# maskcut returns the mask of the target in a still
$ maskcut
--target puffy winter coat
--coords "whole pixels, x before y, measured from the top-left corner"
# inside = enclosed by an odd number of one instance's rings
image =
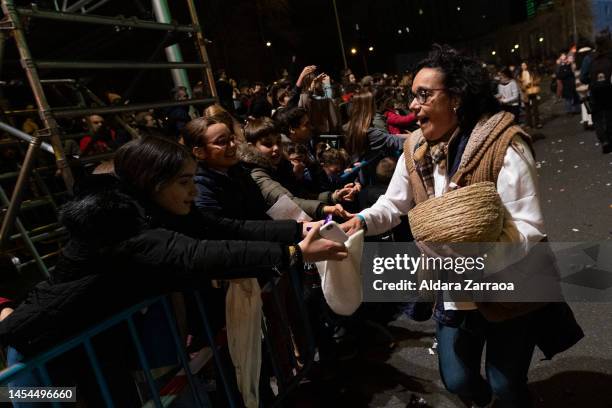
[[[270,206],[274,205],[281,196],[286,195],[290,198],[307,214],[314,219],[319,219],[323,218],[322,210],[326,203],[332,204],[331,192],[324,192],[319,195],[318,200],[301,198],[295,195],[301,192],[297,190],[303,190],[298,187],[296,181],[291,179],[291,175],[282,173],[292,172],[290,168],[283,169],[279,166],[272,164],[269,159],[254,148],[249,146],[242,146],[239,152],[240,158],[246,167],[250,169],[251,176],[259,187],[267,204]]]

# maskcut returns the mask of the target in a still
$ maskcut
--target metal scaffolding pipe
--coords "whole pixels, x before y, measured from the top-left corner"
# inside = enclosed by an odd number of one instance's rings
[[[12,172],[0,173],[0,181],[5,180],[13,179],[18,177],[20,172],[16,171]],[[42,172],[55,171],[57,167],[53,166],[43,166],[45,167],[40,167],[33,170],[34,171],[38,172]]]
[[[170,23],[163,23],[139,19],[134,17],[125,17],[123,16],[111,17],[95,15],[86,15],[78,13],[55,12],[36,9],[22,8],[16,9],[20,15],[42,19],[68,22],[125,27],[148,29],[164,31],[185,32],[195,32],[195,28],[189,25],[182,25]]]
[[[156,20],[161,23],[170,23],[172,20],[167,0],[152,0],[153,9]],[[189,96],[192,96],[192,91],[189,79],[187,73],[184,69],[173,69],[171,73],[174,84],[177,87],[182,86],[187,89]],[[165,48],[167,60],[171,62],[182,62],[183,60],[181,50],[178,44],[175,44]]]
[[[40,69],[178,69],[198,69],[205,68],[208,64],[198,63],[172,62],[149,62],[127,61],[113,61],[109,62],[103,61],[64,61],[44,60],[32,61]]]
[[[88,13],[95,10],[110,1],[111,0],[100,0],[98,3],[89,7],[85,10],[84,9],[83,13]]]
[[[8,110],[4,111],[5,115],[10,116],[21,116],[33,114],[37,114],[39,110],[35,109],[23,109],[19,110]]]
[[[50,107],[45,96],[36,67],[32,63],[32,56],[25,37],[20,16],[18,14],[13,0],[2,0],[2,9],[6,18],[13,26],[11,31],[15,40],[21,61],[32,90],[44,128],[49,131],[58,169],[61,173],[67,188],[71,193],[74,181],[71,171],[67,164],[59,135],[57,122],[54,117],[50,115]],[[25,156],[24,161],[11,198],[9,206],[0,229],[0,246],[4,243],[8,237],[21,203],[23,192],[31,171],[36,154],[42,142],[42,135],[36,133],[31,141]]]
[[[62,134],[61,136],[61,140],[70,140],[83,138],[83,137],[88,135],[91,133],[85,132],[80,132],[82,133],[66,134]],[[8,140],[4,140],[0,141],[0,146],[6,146],[10,145],[12,146],[17,145],[23,141],[21,140],[25,141],[25,139],[16,140],[12,139],[6,139]],[[51,149],[53,147],[49,145]],[[50,150],[49,153],[53,153]],[[45,147],[42,148],[45,149]]]
[[[94,1],[95,0],[80,0],[75,3],[69,6],[64,10],[67,12],[73,12],[80,9],[81,8],[85,7],[85,6]]]
[[[342,58],[343,58],[344,69],[347,70],[348,68],[345,50],[343,40],[342,32],[336,4],[336,0],[332,0],[335,16],[340,45]]]
[[[20,209],[21,212],[26,211],[48,205],[52,204],[51,203],[49,198],[41,198],[39,199],[34,199],[30,200],[22,201]]]
[[[2,69],[4,60],[5,50],[5,45],[6,35],[4,31],[0,30],[0,77],[2,77]],[[2,93],[2,89],[0,89],[0,94]]]
[[[29,234],[40,234],[46,232],[48,232],[59,229],[65,229],[65,227],[63,227],[61,223],[57,222],[53,222],[33,229],[29,231]],[[11,239],[19,238],[15,235],[11,236]]]
[[[67,236],[67,231],[65,227],[60,227],[55,230],[47,232],[39,233],[29,236],[32,243],[35,243],[44,240],[55,238],[59,236]],[[25,236],[21,233],[12,235],[9,239],[12,241],[14,241]]]
[[[33,139],[33,136],[19,130],[3,122],[0,122],[0,129],[1,129],[25,142],[31,143]],[[45,142],[42,142],[40,147],[49,153],[54,154],[53,147],[49,144]]]
[[[82,164],[85,164],[93,162],[97,162],[109,159],[113,157],[115,153],[111,152],[109,153],[104,153],[97,155],[79,157],[77,160]],[[5,173],[0,173],[0,181],[13,179],[19,177],[19,172],[9,172]],[[38,173],[45,172],[55,172],[56,168],[55,166],[42,166],[32,170]],[[67,190],[62,192],[54,193],[55,196],[68,194]]]
[[[69,78],[64,79],[60,78],[59,78],[55,79],[42,79],[39,81],[43,84],[74,84],[78,82],[75,79]]]
[[[32,264],[38,261],[36,260],[32,260],[16,265],[16,266],[19,271]],[[41,260],[43,261],[54,256],[60,255],[61,251],[57,250],[59,251],[54,251],[45,255],[41,256]],[[49,276],[49,274],[46,275]]]
[[[26,229],[17,216],[15,219],[15,225],[25,245],[32,255],[39,269],[44,275],[48,279],[50,276],[49,272],[44,262],[37,250]],[[4,205],[9,205],[8,198],[0,185],[0,202]]]
[[[200,99],[192,99],[177,101],[171,101],[151,103],[144,103],[113,106],[108,106],[92,108],[79,108],[69,109],[53,110],[53,115],[58,118],[66,118],[84,116],[93,114],[97,114],[101,115],[108,114],[126,112],[142,111],[150,109],[155,109],[167,107],[194,105],[201,105],[212,104],[216,102],[216,99],[212,98],[202,98]]]
[[[200,54],[201,60],[206,63],[205,71],[209,87],[211,91],[211,95],[216,98],[218,97],[214,78],[211,66],[209,60],[205,44],[204,35],[203,37],[202,28],[197,14],[197,10],[193,0],[187,0],[187,2],[193,27],[197,29],[195,39],[196,47]]]

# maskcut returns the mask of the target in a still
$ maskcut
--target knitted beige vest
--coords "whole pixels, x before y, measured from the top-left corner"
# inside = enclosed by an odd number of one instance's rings
[[[531,138],[519,126],[513,125],[513,116],[505,112],[501,112],[491,117],[483,120],[478,123],[471,134],[463,155],[458,170],[450,181],[460,186],[465,186],[484,181],[489,181],[496,184],[499,173],[503,165],[506,151],[512,142],[514,136],[519,135],[526,141],[531,149]],[[423,138],[422,132],[418,130],[410,135],[404,144],[403,150],[411,188],[415,204],[425,201],[428,197],[425,185],[416,168],[413,155],[416,147]]]
[[[475,126],[462,156],[458,170],[450,181],[459,186],[467,186],[475,183],[487,181],[492,182],[497,186],[497,180],[503,164],[506,152],[516,135],[521,136],[532,150],[531,139],[519,126],[513,125],[513,116],[506,112],[499,112],[491,117],[482,120]],[[418,204],[429,199],[425,185],[416,168],[413,155],[416,147],[423,138],[422,132],[418,130],[410,135],[404,145],[404,154],[410,185],[413,195],[414,205]],[[496,303],[477,303],[478,309],[488,321],[501,321],[522,315],[543,306],[543,304],[535,303],[515,303],[500,302]]]

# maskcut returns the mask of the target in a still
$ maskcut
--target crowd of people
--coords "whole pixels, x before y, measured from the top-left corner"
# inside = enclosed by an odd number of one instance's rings
[[[114,118],[112,126],[101,115],[89,115],[79,124],[86,135],[76,144],[65,146],[71,156],[89,156],[116,151],[113,158],[87,169],[75,188],[75,198],[62,207],[60,220],[71,233],[50,279],[37,285],[23,302],[2,300],[0,340],[8,349],[9,364],[20,362],[122,308],[154,294],[197,288],[216,312],[217,328],[224,326],[224,297],[228,284],[214,285],[212,280],[250,279],[262,287],[270,278],[285,280],[288,270],[299,270],[321,364],[332,368],[336,359],[353,358],[355,330],[325,304],[313,261],[346,259],[347,247],[319,236],[320,220],[331,216],[350,235],[364,229],[369,239],[395,242],[413,240],[406,215],[411,208],[454,189],[483,182],[494,183],[506,214],[497,240],[521,243],[526,250],[546,238],[530,138],[517,124],[528,131],[543,127],[539,112],[541,75],[526,64],[490,69],[446,46],[437,46],[411,73],[403,76],[369,75],[359,79],[347,69],[339,82],[314,66],[305,66],[294,81],[287,76],[268,87],[261,83],[243,88],[221,71],[216,84],[219,102],[200,112],[188,106],[121,116],[129,131]],[[425,316],[436,319],[441,378],[447,389],[475,406],[488,406],[495,397],[505,407],[530,407],[526,378],[536,344],[550,357],[574,344],[582,334],[566,304],[526,304],[506,309],[480,303],[439,301],[425,306]],[[599,36],[595,50],[582,60],[582,83],[591,84],[593,121],[605,153],[610,151],[609,110],[602,97],[610,86],[609,37]],[[577,107],[575,75],[567,56],[561,56],[556,74],[557,89],[572,113]],[[285,196],[304,213],[299,220],[272,220],[270,209]],[[263,364],[259,392],[238,385],[247,406],[265,403],[270,376]],[[423,306],[403,306],[375,316],[383,324],[399,311],[421,318]],[[283,339],[291,343],[299,366],[303,339]],[[482,350],[486,343],[486,380],[480,376]],[[176,101],[189,98],[186,88],[172,90]],[[264,313],[273,326],[278,316],[264,303]],[[285,373],[292,373],[289,356],[280,354]],[[39,384],[35,375],[20,379],[19,385]],[[352,319],[365,318],[369,305],[364,305]],[[609,62],[602,81],[599,68],[602,58]],[[297,319],[289,300],[284,300],[291,320]],[[290,322],[295,337],[301,331]],[[56,373],[66,381],[65,369]],[[201,83],[192,92],[202,93]],[[288,292],[286,283],[277,286]]]
[[[604,155],[610,153],[612,149],[610,110],[611,87],[610,74],[612,61],[611,50],[611,34],[607,29],[597,35],[594,43],[584,42],[561,52],[550,70],[550,81],[545,78],[546,74],[539,69],[531,69],[526,62],[522,63],[519,69],[512,65],[505,67],[497,73],[498,93],[503,109],[513,113],[517,118],[521,118],[521,107],[526,115],[522,122],[528,130],[543,128],[538,108],[544,93],[543,86],[549,84],[551,93],[556,97],[556,101],[563,101],[565,113],[569,115],[580,114],[580,122],[586,130],[594,130]]]

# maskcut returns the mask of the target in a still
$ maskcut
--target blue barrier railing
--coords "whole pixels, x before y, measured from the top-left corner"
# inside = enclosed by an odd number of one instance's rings
[[[135,315],[144,309],[160,303],[163,308],[165,319],[170,328],[170,333],[175,344],[179,362],[186,377],[195,407],[212,407],[208,394],[198,392],[196,381],[189,365],[189,359],[168,299],[163,296],[147,300],[130,307],[72,338],[22,363],[13,364],[0,372],[0,385],[5,385],[14,381],[25,375],[37,373],[42,382],[41,386],[54,386],[53,382],[47,369],[47,364],[52,360],[80,347],[84,348],[95,377],[104,404],[108,407],[123,406],[114,401],[91,338],[121,324],[126,324],[149,390],[151,401],[146,402],[146,406],[164,407],[152,374],[150,364],[134,321]],[[302,294],[300,271],[293,270],[288,272],[292,297],[296,302],[299,320],[303,324],[306,348],[301,350],[304,363],[292,378],[284,378],[278,363],[271,338],[266,329],[266,325],[262,324],[265,343],[268,349],[271,362],[279,387],[279,392],[272,403],[274,407],[281,406],[288,394],[296,388],[314,361],[314,342]],[[200,293],[194,291],[196,303],[207,341],[210,346],[217,369],[217,374],[226,394],[228,406],[232,408],[244,406],[240,394],[231,386],[230,375],[233,375],[228,362],[217,347],[214,334],[210,324],[207,309]],[[289,321],[280,300],[277,284],[278,280],[273,280],[266,285],[263,290],[271,293],[280,318],[280,327],[286,332],[290,331]],[[51,403],[54,408],[62,407],[59,403]],[[295,357],[292,362],[297,367]]]
[[[304,349],[300,350],[300,356],[303,363],[302,367],[297,371],[293,377],[287,380],[284,376],[279,366],[277,355],[274,351],[277,347],[290,347],[290,344],[278,345],[274,344],[274,340],[273,336],[269,335],[266,319],[262,322],[262,330],[264,334],[264,341],[270,357],[270,362],[278,384],[279,392],[273,403],[272,407],[281,407],[284,401],[289,394],[298,387],[301,381],[309,371],[314,361],[315,353],[315,345],[309,318],[303,298],[303,293],[300,271],[293,269],[288,272],[292,292],[297,302],[296,302],[298,317],[303,326],[303,331],[302,333]],[[281,302],[277,285],[278,279],[266,285],[262,290],[271,292],[276,308],[279,312],[280,317],[281,329],[285,331],[287,339],[291,337],[290,330],[291,325],[286,312],[286,307]],[[292,357],[291,362],[294,367],[299,367],[292,349],[290,348],[288,355]]]

